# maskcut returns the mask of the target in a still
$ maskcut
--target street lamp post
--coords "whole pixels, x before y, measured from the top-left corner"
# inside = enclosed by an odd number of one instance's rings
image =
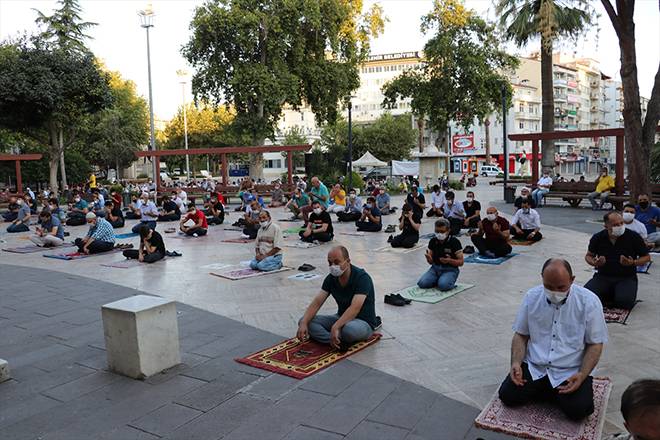
[[[350,191],[352,188],[352,104],[349,97],[347,105],[348,111],[348,190]]]
[[[179,76],[182,87],[183,114],[184,122],[184,145],[186,150],[188,150],[188,142],[187,119],[187,114],[185,92],[185,86],[187,82],[186,80],[188,73],[184,70],[178,70],[177,75]],[[188,181],[190,178],[189,155],[186,155],[186,177]]]
[[[139,11],[138,14],[140,18],[141,26],[146,29],[147,45],[148,82],[149,90],[150,129],[150,150],[156,151],[155,140],[154,113],[153,103],[152,82],[150,56],[150,28],[154,26],[153,22],[155,14],[150,3],[146,9]],[[156,186],[155,196],[157,196],[158,189],[159,175],[160,170],[157,169],[157,161],[154,155],[153,162],[153,169],[154,179]]]
[[[503,84],[501,89],[502,105],[502,119],[503,141],[504,173],[503,183],[503,187],[504,199],[506,200],[507,196],[509,172],[509,156],[508,152],[507,129],[507,113],[506,90],[506,86],[507,85]]]

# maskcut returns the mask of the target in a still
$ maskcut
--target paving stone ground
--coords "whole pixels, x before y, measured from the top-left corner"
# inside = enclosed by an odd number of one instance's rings
[[[12,280],[0,286],[0,354],[10,362],[13,379],[0,384],[0,437],[4,440],[163,439],[200,440],[235,439],[437,439],[441,432],[446,439],[502,439],[507,437],[471,429],[472,422],[479,410],[407,381],[350,361],[344,361],[306,380],[297,380],[236,363],[233,359],[279,342],[282,337],[185,304],[177,304],[183,364],[142,382],[107,372],[100,309],[102,304],[142,292],[113,284],[47,270],[1,264],[0,271]]]

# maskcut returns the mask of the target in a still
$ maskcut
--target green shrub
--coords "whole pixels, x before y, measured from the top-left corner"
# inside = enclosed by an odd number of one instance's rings
[[[449,188],[453,189],[454,190],[463,190],[465,187],[464,183],[458,180],[449,180]]]
[[[149,177],[150,176],[146,173],[142,173],[138,174],[136,178],[139,179],[148,179]]]
[[[112,192],[123,193],[124,187],[120,184],[113,184],[115,185],[111,185],[109,191]]]

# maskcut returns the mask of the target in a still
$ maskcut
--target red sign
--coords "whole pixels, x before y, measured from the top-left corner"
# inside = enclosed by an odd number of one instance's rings
[[[474,142],[474,134],[468,134],[464,135],[452,135],[452,154],[463,154],[475,152],[476,148]]]

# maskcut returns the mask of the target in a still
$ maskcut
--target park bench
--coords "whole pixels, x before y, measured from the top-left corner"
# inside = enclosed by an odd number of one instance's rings
[[[585,200],[590,192],[595,191],[596,186],[595,182],[554,182],[549,191],[544,198],[544,203],[549,198],[559,198],[568,203],[572,207],[578,207],[584,198]],[[624,204],[630,200],[630,194],[618,195],[611,193],[607,200],[617,209],[621,210]],[[652,198],[656,201],[660,196],[660,184],[651,184]]]

